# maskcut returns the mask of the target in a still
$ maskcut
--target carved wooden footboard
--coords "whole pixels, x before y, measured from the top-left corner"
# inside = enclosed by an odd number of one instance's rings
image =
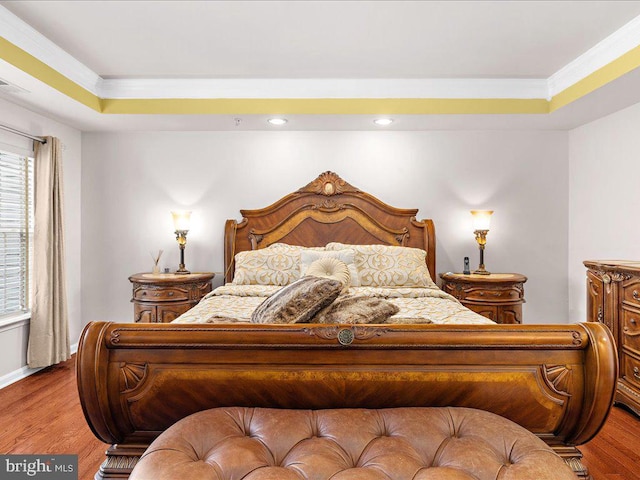
[[[86,419],[99,440],[113,444],[96,478],[126,478],[141,453],[157,435],[178,420],[194,412],[218,406],[245,406],[312,409],[350,407],[381,408],[413,406],[462,406],[482,409],[504,416],[534,432],[560,453],[580,476],[587,478],[576,447],[596,435],[609,412],[614,392],[617,365],[614,345],[609,331],[602,324],[453,326],[413,325],[342,326],[301,324],[295,325],[202,325],[90,323],[83,333],[78,352],[78,388]]]

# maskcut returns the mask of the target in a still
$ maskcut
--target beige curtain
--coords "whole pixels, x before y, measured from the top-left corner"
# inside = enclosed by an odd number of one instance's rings
[[[67,307],[65,266],[61,146],[58,138],[46,137],[46,144],[35,143],[34,183],[35,197],[34,213],[35,217],[33,251],[34,255],[32,308],[27,359],[30,368],[49,366],[70,358],[70,346]]]

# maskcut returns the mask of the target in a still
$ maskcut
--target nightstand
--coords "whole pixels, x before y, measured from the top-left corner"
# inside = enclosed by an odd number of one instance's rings
[[[134,322],[168,323],[197,304],[201,298],[212,290],[212,285],[211,281],[216,274],[205,271],[204,273],[177,274],[163,274],[141,273],[132,275],[129,279],[133,286],[133,296],[131,301],[134,305]]]
[[[458,299],[466,307],[500,324],[522,324],[522,305],[525,301],[523,284],[528,280],[525,276],[517,273],[494,273],[487,275],[448,273],[439,274],[442,281],[442,290]]]

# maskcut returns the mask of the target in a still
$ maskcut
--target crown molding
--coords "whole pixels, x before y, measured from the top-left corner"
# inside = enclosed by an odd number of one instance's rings
[[[547,92],[546,80],[542,79],[396,79],[311,79],[265,78],[263,79],[106,79],[102,81],[98,94],[100,98],[113,99],[236,98],[250,99],[315,98],[359,99],[368,98],[427,98],[484,99],[495,98],[532,99],[546,98]]]
[[[548,78],[548,82],[550,97],[553,97],[584,79],[640,45],[640,16],[634,19],[559,70]]]
[[[4,7],[0,6],[0,36],[9,42],[23,50],[91,93],[96,94],[102,81],[101,77],[22,20]]]
[[[153,102],[198,99],[213,100],[264,101],[292,99],[320,99],[354,101],[376,100],[389,103],[394,100],[411,100],[420,99],[440,109],[438,102],[451,101],[451,110],[460,113],[458,104],[470,106],[469,114],[485,110],[485,102],[492,99],[498,102],[514,101],[506,110],[511,110],[522,101],[537,100],[551,102],[551,111],[574,101],[640,65],[640,61],[630,54],[640,43],[640,17],[636,18],[555,73],[547,79],[277,79],[270,78],[256,79],[104,79],[42,35],[4,7],[0,6],[0,42],[8,48],[0,49],[0,57],[46,84],[99,112],[107,112],[127,107],[160,113],[160,105],[148,107]],[[626,57],[623,67],[615,65],[622,57]],[[534,110],[540,111],[543,106],[535,104]],[[523,113],[528,113],[531,108],[528,104]],[[495,113],[506,107],[500,106]]]

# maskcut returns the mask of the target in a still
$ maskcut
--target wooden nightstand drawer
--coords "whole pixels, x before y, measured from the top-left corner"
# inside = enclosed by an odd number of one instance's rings
[[[189,299],[189,291],[181,288],[173,287],[158,288],[145,286],[137,288],[134,292],[133,299],[141,301],[183,301]]]
[[[517,290],[514,288],[503,288],[497,287],[493,289],[477,288],[462,289],[465,293],[464,299],[470,301],[486,302],[487,300],[494,301],[509,301],[521,299],[521,291]]]

